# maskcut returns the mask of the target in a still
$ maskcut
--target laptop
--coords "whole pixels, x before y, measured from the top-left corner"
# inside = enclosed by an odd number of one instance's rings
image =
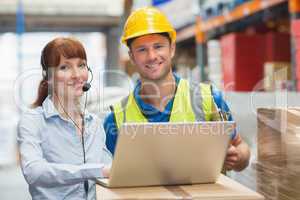
[[[212,122],[178,123],[124,123],[120,129],[109,178],[97,179],[97,183],[110,188],[164,185],[192,184],[207,183],[214,183],[218,178],[222,169],[227,149],[230,141],[231,135],[235,127],[235,122],[221,121],[216,121]]]

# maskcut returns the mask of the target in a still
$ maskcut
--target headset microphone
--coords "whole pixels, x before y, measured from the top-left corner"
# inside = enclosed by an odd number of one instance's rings
[[[90,79],[89,83],[85,83],[82,88],[83,92],[87,92],[91,87],[91,83],[93,79],[93,75],[92,70],[88,67],[87,67],[89,72],[91,73],[91,81]]]
[[[89,83],[85,83],[82,88],[83,92],[85,92],[89,90],[91,86],[91,84]]]

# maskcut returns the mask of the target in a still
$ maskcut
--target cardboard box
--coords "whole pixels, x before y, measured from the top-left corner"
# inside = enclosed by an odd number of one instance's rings
[[[270,91],[286,89],[289,87],[289,80],[291,80],[291,64],[288,62],[268,62],[264,64],[264,87],[265,91]]]
[[[258,151],[257,153],[258,157],[258,161],[265,162],[270,162],[274,164],[276,164],[277,161],[280,162],[283,160],[282,157],[282,150],[281,139],[282,135],[281,134],[281,130],[282,128],[280,123],[281,119],[281,112],[275,109],[261,108],[260,107],[257,111],[257,122],[258,128],[257,145]]]
[[[224,89],[228,91],[251,91],[254,89],[258,90],[263,89],[264,65],[267,62],[290,62],[291,58],[291,49],[290,34],[274,32],[270,32],[265,34],[256,34],[232,33],[222,36],[220,40],[222,57],[222,65],[224,85]],[[283,83],[281,87],[285,87],[285,83]],[[272,84],[267,86],[272,88]]]
[[[257,191],[265,195],[266,199],[300,199],[300,190],[299,192],[300,184],[300,108],[260,108],[257,115],[258,123],[258,159],[256,164],[257,180]]]
[[[300,19],[294,19],[292,20],[291,21],[291,34],[294,36],[296,36],[300,37]]]
[[[273,32],[269,32],[265,34],[265,61],[268,62],[289,62],[291,59],[291,49],[290,34],[288,33]]]
[[[295,57],[296,61],[295,59],[296,71],[296,76],[299,81],[300,77],[300,37],[299,35],[297,47],[298,49],[299,50],[295,51]]]
[[[251,190],[231,179],[223,175],[222,174],[216,184],[211,184],[186,185],[172,186],[160,186],[146,187],[124,188],[119,188],[111,189],[103,187],[99,185],[96,186],[97,195],[97,199],[113,199],[117,200],[124,199],[158,199],[162,200],[181,199],[202,199],[209,200],[207,199],[232,200],[262,200],[265,198],[263,196]]]
[[[241,33],[232,33],[221,37],[220,44],[221,42],[222,61],[222,65],[224,85],[224,89],[228,91],[251,91],[255,88],[256,84],[262,80],[263,76],[263,65],[265,61],[265,39],[263,35],[256,34],[254,35],[249,35]]]

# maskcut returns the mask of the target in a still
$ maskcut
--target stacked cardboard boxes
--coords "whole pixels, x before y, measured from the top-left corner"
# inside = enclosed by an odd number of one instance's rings
[[[209,73],[208,77],[211,82],[218,88],[223,89],[222,72],[221,52],[220,46],[220,42],[217,40],[211,40],[207,42],[207,49],[208,65]]]
[[[265,196],[267,200],[270,199],[279,199],[283,200],[294,199],[300,199],[300,190],[299,192],[300,184],[300,108],[278,108],[272,109],[266,108],[262,108],[258,110],[257,120],[258,118],[258,159],[255,165],[257,174],[257,191]]]
[[[222,62],[224,86],[224,89],[230,91],[252,91],[255,86],[258,82],[262,80],[263,76],[263,66],[265,57],[264,50],[264,37],[261,35],[248,35],[240,33],[234,33],[223,36],[221,39]]]
[[[292,41],[294,46],[293,47],[293,51],[295,58],[296,72],[297,84],[298,82],[297,87],[298,91],[300,91],[300,19],[296,19],[298,20],[292,20],[291,27]]]
[[[289,62],[291,58],[291,51],[290,34],[288,33],[273,32],[269,32],[264,35],[265,39],[265,61],[268,62]]]
[[[264,90],[267,91],[272,91],[276,90],[289,89],[290,84],[289,80],[291,80],[291,67],[289,62],[268,62],[264,64]]]
[[[290,62],[291,55],[290,46],[290,34],[270,32],[265,34],[255,34],[233,33],[223,36],[220,41],[221,45],[222,64],[224,85],[224,90],[235,91],[243,91],[262,90],[264,85],[264,65],[267,61],[269,63],[280,62]]]

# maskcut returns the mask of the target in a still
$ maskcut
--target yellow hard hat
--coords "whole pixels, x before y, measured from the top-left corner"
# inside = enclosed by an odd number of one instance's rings
[[[176,41],[176,31],[168,20],[166,16],[159,10],[156,8],[149,6],[147,7],[140,8],[131,13],[126,22],[124,27],[123,34],[121,38],[122,43],[126,44],[127,46],[127,40],[133,38],[148,34],[159,33],[167,32],[169,34],[172,43]]]

